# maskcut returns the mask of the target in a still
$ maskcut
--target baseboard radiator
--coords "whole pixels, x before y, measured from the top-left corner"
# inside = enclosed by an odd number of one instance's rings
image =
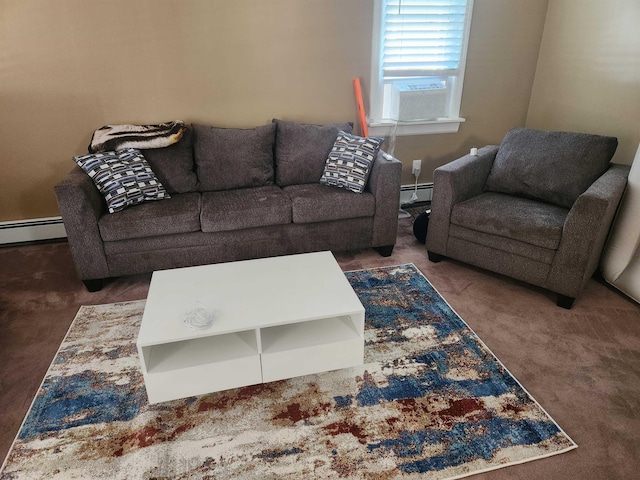
[[[414,203],[430,202],[432,199],[433,183],[419,183],[416,190],[416,185],[401,185],[400,202],[401,206],[406,207],[410,207]],[[411,199],[414,193],[416,191],[418,199],[412,202]]]
[[[58,216],[31,220],[15,221],[0,222],[0,245],[18,244],[39,241],[66,238],[66,233],[63,223],[62,218]]]

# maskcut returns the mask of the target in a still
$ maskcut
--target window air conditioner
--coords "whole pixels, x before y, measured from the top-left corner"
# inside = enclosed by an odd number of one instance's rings
[[[391,90],[391,106],[392,118],[402,121],[429,120],[447,116],[447,88],[444,82],[421,82],[410,84],[393,84]]]

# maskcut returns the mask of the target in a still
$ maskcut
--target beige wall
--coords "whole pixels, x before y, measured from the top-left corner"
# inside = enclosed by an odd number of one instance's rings
[[[526,125],[532,128],[575,131],[617,136],[619,143],[614,162],[630,164],[640,141],[640,2],[636,0],[550,0]]]
[[[176,119],[235,127],[250,127],[267,123],[274,117],[314,123],[356,120],[351,79],[361,77],[365,93],[369,85],[373,0],[55,0],[1,0],[0,9],[0,221],[28,219],[58,215],[52,186],[72,168],[71,156],[85,153],[93,130],[107,123],[154,123]],[[412,184],[411,159],[424,158],[422,182],[431,181],[432,169],[465,153],[470,147],[499,142],[506,131],[525,122],[548,0],[476,0],[461,113],[467,120],[456,134],[400,137],[395,152],[406,165],[402,183]]]

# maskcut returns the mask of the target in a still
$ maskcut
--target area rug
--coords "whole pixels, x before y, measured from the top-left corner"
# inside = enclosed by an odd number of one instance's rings
[[[365,364],[358,367],[214,393],[149,406],[135,345],[145,301],[81,307],[49,370],[3,466],[0,479],[46,478],[171,479],[307,479],[311,478],[388,479],[433,479],[456,478],[569,451],[577,446],[526,391],[412,264],[345,273],[366,309]]]

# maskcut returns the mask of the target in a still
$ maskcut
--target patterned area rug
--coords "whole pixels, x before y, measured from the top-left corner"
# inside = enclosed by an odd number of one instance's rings
[[[512,376],[412,264],[345,273],[366,309],[365,362],[363,366],[215,393],[149,406],[135,345],[145,301],[82,307],[50,368],[0,473],[0,479],[136,478],[279,479],[325,478],[376,479],[433,479],[456,478],[565,452],[577,446]]]

